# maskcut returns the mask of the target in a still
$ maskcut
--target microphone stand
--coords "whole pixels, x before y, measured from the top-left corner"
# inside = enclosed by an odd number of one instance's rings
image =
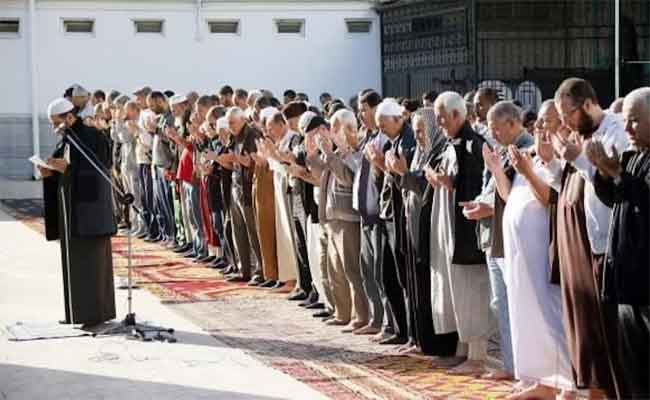
[[[132,193],[124,193],[113,181],[104,170],[90,149],[84,149],[85,145],[77,141],[75,137],[75,133],[71,128],[67,128],[72,134],[64,132],[65,140],[72,144],[112,188],[118,194],[117,198],[123,207],[124,216],[127,232],[127,284],[128,288],[127,303],[127,314],[124,319],[117,324],[92,334],[93,337],[112,335],[125,335],[130,339],[137,339],[145,341],[150,341],[154,340],[165,341],[172,343],[176,342],[174,335],[174,329],[148,325],[143,323],[138,323],[132,306],[132,237],[130,211],[133,207],[137,214],[141,214],[137,207],[133,205],[134,197]]]

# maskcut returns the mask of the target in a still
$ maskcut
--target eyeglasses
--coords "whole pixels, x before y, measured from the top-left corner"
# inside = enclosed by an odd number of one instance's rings
[[[563,113],[560,115],[563,122],[569,119],[574,115],[577,110],[581,109],[584,104],[585,103],[581,103],[581,104],[573,108],[570,112],[566,113]]]

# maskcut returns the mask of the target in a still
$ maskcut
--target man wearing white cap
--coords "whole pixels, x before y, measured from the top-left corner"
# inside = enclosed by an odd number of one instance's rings
[[[90,326],[115,318],[115,308],[111,236],[117,232],[113,214],[111,186],[71,143],[73,139],[106,174],[111,155],[107,138],[94,128],[86,126],[74,113],[74,105],[66,99],[57,99],[48,106],[48,115],[52,124],[63,137],[57,146],[52,158],[47,161],[51,168],[38,167],[44,182],[44,197],[46,236],[47,240],[60,239],[63,273],[65,312],[65,323]]]
[[[84,120],[87,118],[93,117],[95,113],[94,108],[90,99],[90,92],[80,85],[75,83],[72,87],[72,95],[71,100],[73,104],[77,110],[77,116]]]
[[[408,290],[408,279],[405,266],[406,260],[406,225],[403,201],[400,188],[396,185],[400,176],[393,173],[385,172],[379,202],[379,213],[382,235],[390,250],[386,253],[392,256],[384,258],[383,282],[387,298],[394,317],[395,335],[380,342],[382,344],[415,344],[414,326],[415,322],[412,314],[410,304],[412,292]],[[401,107],[394,99],[386,98],[377,107],[375,115],[376,121],[380,131],[387,136],[388,142],[384,145],[383,152],[395,158],[404,159],[409,166],[416,148],[414,135],[409,125],[403,121]],[[375,162],[377,167],[382,168],[381,154]],[[377,150],[368,149],[372,152]]]

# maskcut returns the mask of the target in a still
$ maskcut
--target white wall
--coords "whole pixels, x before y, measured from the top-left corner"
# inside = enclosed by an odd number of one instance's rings
[[[326,91],[346,99],[365,87],[381,88],[380,35],[379,19],[367,2],[358,1],[344,2],[287,3],[271,2],[221,3],[213,2],[203,5],[200,27],[202,40],[196,40],[196,6],[188,1],[150,2],[37,1],[38,95],[39,108],[43,113],[48,102],[59,95],[72,83],[80,83],[90,90],[98,88],[130,91],[138,85],[146,84],[159,89],[171,89],[179,93],[194,90],[214,93],[224,83],[249,89],[260,87],[269,88],[280,98],[284,89],[291,88],[308,93],[312,102],[317,103],[319,92]],[[16,1],[11,8],[0,5],[0,17],[19,15],[23,32],[20,39],[0,39],[0,52],[4,59],[0,76],[0,114],[12,113],[25,114],[30,112],[28,49],[28,22],[25,17],[26,1]],[[273,18],[300,18],[306,20],[304,37],[281,37],[274,33]],[[209,33],[205,20],[211,18],[239,18],[241,32],[239,36],[217,36]],[[95,33],[91,36],[72,36],[63,32],[62,22],[63,18],[95,18]],[[135,35],[132,18],[160,18],[165,20],[164,35]],[[347,33],[345,18],[371,18],[373,22],[371,34],[352,36]]]

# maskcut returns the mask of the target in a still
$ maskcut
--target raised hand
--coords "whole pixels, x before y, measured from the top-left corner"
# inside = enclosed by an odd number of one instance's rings
[[[560,152],[560,156],[568,162],[574,162],[582,151],[583,141],[582,137],[577,133],[575,132],[567,139],[561,136],[558,136],[561,145]]]
[[[405,158],[397,157],[393,151],[389,151],[386,156],[386,164],[391,171],[398,175],[403,176],[406,172],[408,170]]]
[[[483,156],[484,162],[489,171],[490,171],[494,174],[502,168],[500,157],[496,151],[491,149],[487,143],[484,143],[482,149]]]
[[[333,145],[332,140],[327,136],[321,135],[316,138],[316,142],[319,148],[323,153],[327,154],[331,154],[333,151]]]
[[[535,149],[537,154],[544,163],[549,163],[553,160],[554,156],[554,150],[552,140],[548,132],[541,132],[540,134],[535,136]]]
[[[593,140],[588,140],[585,145],[585,151],[588,158],[598,169],[603,176],[614,178],[619,177],[622,172],[622,167],[619,160],[619,154],[615,147],[612,146],[612,157],[608,156],[601,142]]]
[[[531,157],[529,153],[525,151],[523,152],[519,151],[513,144],[508,147],[508,151],[512,165],[516,172],[524,176],[525,177],[530,177],[533,173],[533,162]]]

